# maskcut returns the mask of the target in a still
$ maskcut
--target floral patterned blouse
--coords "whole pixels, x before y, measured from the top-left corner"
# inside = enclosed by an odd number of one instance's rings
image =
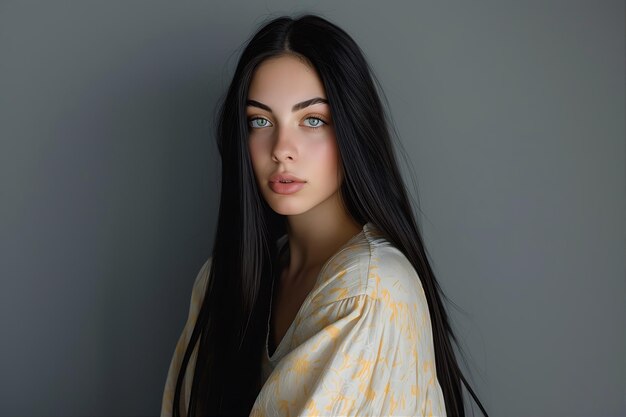
[[[253,406],[250,417],[273,416],[446,416],[442,391],[437,379],[430,317],[426,298],[417,273],[405,256],[387,241],[372,223],[366,223],[360,232],[343,245],[323,266],[312,289],[305,299],[285,335],[270,357],[268,348],[270,321],[269,315],[262,366],[264,383]],[[163,397],[161,417],[170,417],[176,379],[188,341],[200,307],[210,267],[210,258],[202,267],[193,288],[188,320],[179,339],[169,369]],[[188,366],[182,398],[187,409],[197,351],[194,351]],[[287,242],[286,235],[279,240],[279,246]]]

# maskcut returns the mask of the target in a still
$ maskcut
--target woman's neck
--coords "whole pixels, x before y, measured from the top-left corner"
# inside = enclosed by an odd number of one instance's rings
[[[321,267],[345,243],[361,231],[363,226],[356,222],[337,201],[327,201],[325,206],[320,205],[306,213],[295,216],[288,216],[288,234],[289,256],[288,270],[284,276],[286,280],[297,281],[299,276],[306,276],[307,271]]]

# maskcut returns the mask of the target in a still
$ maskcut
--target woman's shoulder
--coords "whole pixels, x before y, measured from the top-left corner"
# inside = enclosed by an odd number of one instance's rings
[[[196,317],[199,312],[206,290],[206,288],[211,269],[212,261],[212,256],[209,256],[207,260],[205,260],[198,273],[194,281],[192,289],[191,300],[189,314],[190,317]]]
[[[370,297],[376,299],[383,298],[387,300],[391,299],[400,302],[413,302],[420,299],[425,302],[424,293],[420,277],[413,265],[403,252],[385,238],[381,236],[383,234],[377,231],[372,234],[370,241],[371,254],[368,272],[368,277],[367,292]]]
[[[205,290],[206,286],[210,273],[212,262],[212,256],[209,256],[207,260],[203,264],[200,269],[195,279],[193,286],[194,290]]]

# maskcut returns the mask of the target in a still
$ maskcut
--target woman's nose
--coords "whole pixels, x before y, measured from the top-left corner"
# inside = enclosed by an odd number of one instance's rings
[[[293,138],[293,132],[289,132],[285,126],[276,128],[276,137],[273,148],[272,153],[273,158],[278,161],[289,160],[294,160],[297,155],[297,150],[294,143]]]

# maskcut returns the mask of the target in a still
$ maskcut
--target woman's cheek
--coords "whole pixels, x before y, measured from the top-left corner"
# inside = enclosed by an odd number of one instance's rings
[[[249,139],[248,145],[250,156],[254,165],[257,163],[263,150],[262,148],[263,144],[264,143],[258,139],[260,138],[254,137],[253,137]]]

